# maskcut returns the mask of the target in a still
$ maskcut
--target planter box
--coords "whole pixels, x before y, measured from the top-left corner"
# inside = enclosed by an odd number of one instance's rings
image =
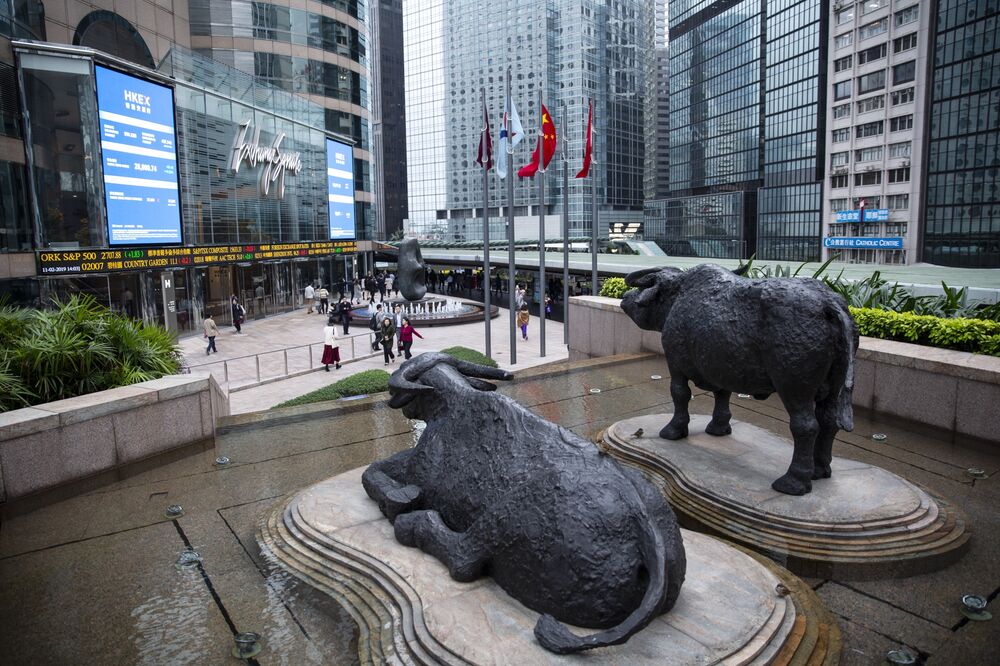
[[[210,375],[170,375],[159,379],[8,412],[0,414],[0,501],[17,498],[136,462],[154,455],[214,437],[216,418],[230,413],[228,395]]]
[[[853,401],[856,406],[993,442],[1000,441],[1000,358],[872,338],[862,337],[856,357],[855,382]],[[570,298],[569,311],[570,332],[569,355],[571,360],[616,354],[648,352],[663,354],[659,333],[639,329],[621,309],[619,299],[585,296]]]

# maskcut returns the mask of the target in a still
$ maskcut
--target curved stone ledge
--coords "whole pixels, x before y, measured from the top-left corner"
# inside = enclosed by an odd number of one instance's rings
[[[833,478],[814,481],[812,493],[797,498],[771,490],[770,483],[784,472],[791,457],[791,441],[750,424],[732,421],[733,434],[717,438],[705,433],[708,415],[691,415],[690,436],[677,442],[662,439],[655,434],[671,419],[668,413],[618,421],[606,430],[602,439],[606,450],[621,461],[637,468],[661,488],[683,523],[716,534],[773,557],[799,575],[853,580],[908,576],[937,570],[957,560],[966,550],[971,534],[965,515],[948,502],[883,469],[852,460],[833,458]]]
[[[702,534],[684,531],[689,571],[677,606],[622,646],[604,648],[568,658],[547,653],[536,643],[532,631],[538,615],[507,596],[489,577],[465,584],[452,581],[443,565],[428,555],[395,542],[391,526],[365,494],[360,482],[361,468],[319,483],[284,501],[262,521],[258,537],[266,555],[300,579],[333,597],[346,608],[359,625],[359,657],[362,663],[394,662],[439,664],[520,663],[542,664],[572,662],[620,664],[773,663],[836,664],[841,650],[839,629],[811,589],[790,573],[762,557]]]

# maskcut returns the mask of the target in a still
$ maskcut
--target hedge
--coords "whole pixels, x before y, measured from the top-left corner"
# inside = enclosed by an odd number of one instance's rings
[[[1000,356],[1000,323],[987,320],[963,318],[943,318],[926,315],[917,315],[906,312],[900,313],[879,309],[850,307],[850,311],[858,325],[859,333],[864,336],[886,339],[989,355]]]
[[[630,289],[623,278],[619,277],[613,277],[605,280],[602,285],[599,296],[622,299],[624,295]]]
[[[460,346],[440,350],[443,353],[448,354],[460,360],[496,368],[498,365],[496,361],[477,351]]]

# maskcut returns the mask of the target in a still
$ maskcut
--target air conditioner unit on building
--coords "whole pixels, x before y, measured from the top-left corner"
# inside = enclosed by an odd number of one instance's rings
[[[902,167],[909,167],[910,165],[910,160],[907,159],[902,161],[901,164]]]
[[[879,167],[875,165],[870,165],[865,168],[866,171],[874,171],[879,169],[881,167]]]
[[[832,171],[836,175],[845,174],[849,171],[847,167],[837,167]]]

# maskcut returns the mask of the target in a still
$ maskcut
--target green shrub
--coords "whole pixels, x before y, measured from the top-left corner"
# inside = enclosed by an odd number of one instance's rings
[[[864,336],[908,342],[924,345],[977,353],[1000,356],[1000,323],[981,319],[955,318],[944,318],[907,312],[899,313],[880,309],[850,307],[851,312],[857,323],[860,334]]]
[[[349,376],[330,385],[276,405],[274,408],[289,407],[339,399],[352,396],[367,395],[384,392],[388,390],[389,373],[380,369],[371,369]]]
[[[160,326],[143,323],[112,312],[88,295],[75,295],[65,302],[56,301],[54,310],[37,310],[28,308],[0,307],[0,411],[63,399],[153,379],[179,372],[181,355],[174,335]]]
[[[460,346],[457,346],[441,350],[441,353],[448,354],[460,360],[496,368],[498,365],[496,361],[475,350]]]
[[[602,285],[599,296],[621,299],[630,289],[623,278],[619,277],[613,277],[605,280]]]

